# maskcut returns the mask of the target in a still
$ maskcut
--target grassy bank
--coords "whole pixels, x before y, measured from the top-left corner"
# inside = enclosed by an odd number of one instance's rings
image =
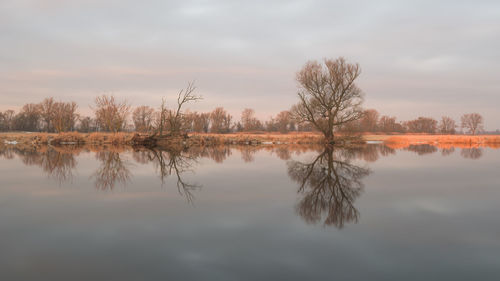
[[[235,133],[225,134],[193,133],[188,135],[176,137],[167,137],[157,138],[157,145],[162,146],[178,145],[189,146],[226,145],[231,144],[245,145],[270,144],[321,144],[325,141],[321,134],[312,132],[304,133],[291,133],[285,134],[261,132],[263,133]],[[134,145],[134,133],[79,133],[73,132],[57,134],[51,133],[27,133],[12,132],[8,133],[0,133],[0,141],[2,144],[33,145],[45,144],[62,145],[68,144],[109,145]],[[500,148],[500,136],[494,135],[482,135],[478,136],[458,135],[363,135],[361,141],[380,141],[393,148],[403,148],[410,145],[425,144],[429,144],[442,147],[448,147],[452,146],[461,147],[469,147],[486,146]]]
[[[0,133],[0,142],[5,143],[24,145],[55,144],[53,145],[75,144],[79,145],[82,144],[103,145],[107,144],[122,145],[129,144],[134,134],[132,133],[79,133],[75,132],[59,133],[40,133],[18,132],[7,132],[5,133]]]
[[[175,145],[179,144],[186,145],[203,145],[244,144],[316,144],[324,142],[321,134],[315,133],[292,133],[288,134],[270,133],[243,133],[221,134],[208,134],[194,133],[183,136],[175,137],[165,137],[157,138],[157,144],[161,146]],[[56,134],[54,133],[36,133],[9,132],[5,133],[0,133],[0,142],[21,145],[31,145],[50,144],[55,145],[78,144],[107,145],[105,144],[122,145],[133,145],[135,133],[82,133],[72,132]]]
[[[392,148],[404,148],[411,145],[428,144],[436,146],[441,148],[456,147],[468,148],[473,147],[485,147],[500,148],[500,135],[477,135],[473,136],[469,135],[399,135],[397,136],[385,136],[380,139],[388,146]]]

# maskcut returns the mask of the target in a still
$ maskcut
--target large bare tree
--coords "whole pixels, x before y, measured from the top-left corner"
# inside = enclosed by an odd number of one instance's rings
[[[292,112],[296,120],[302,123],[304,122],[312,124],[316,129],[322,132],[329,143],[334,143],[334,133],[338,128],[347,123],[359,119],[364,115],[361,106],[363,100],[363,96],[362,92],[355,83],[361,72],[359,64],[353,64],[347,63],[345,59],[341,57],[336,59],[325,59],[323,65],[316,61],[310,61],[298,72],[296,78],[299,84],[299,90],[298,95],[300,102],[292,108]]]
[[[468,114],[464,114],[461,118],[461,122],[462,128],[464,128],[468,130],[472,135],[474,135],[479,131],[483,129],[483,118],[480,114],[476,113],[472,113]]]

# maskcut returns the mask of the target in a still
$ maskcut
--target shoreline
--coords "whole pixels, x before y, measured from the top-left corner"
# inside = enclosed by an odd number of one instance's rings
[[[174,145],[193,146],[228,145],[287,145],[300,144],[313,145],[324,144],[324,139],[322,135],[314,132],[290,133],[286,134],[261,132],[255,133],[237,133],[220,134],[206,133],[192,133],[181,136],[155,138],[154,145],[162,147]],[[135,133],[106,133],[102,132],[94,133],[81,133],[73,132],[63,133],[1,132],[0,137],[0,145],[39,145],[43,144],[64,145],[143,145],[137,140],[148,136]],[[442,147],[475,147],[486,146],[500,149],[500,135],[437,135],[415,134],[363,134],[357,139],[341,137],[345,142],[354,144],[373,143],[382,143],[392,148],[403,148],[413,145],[427,144]]]

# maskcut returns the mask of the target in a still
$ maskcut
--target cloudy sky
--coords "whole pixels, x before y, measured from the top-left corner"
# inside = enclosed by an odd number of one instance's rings
[[[189,80],[194,80],[204,100],[192,106],[194,110],[207,111],[221,105],[239,118],[239,112],[246,107],[254,108],[259,117],[265,118],[289,107],[297,101],[295,74],[307,60],[345,56],[349,61],[360,63],[363,71],[358,83],[365,93],[365,106],[404,120],[424,115],[437,118],[446,114],[458,120],[462,113],[479,112],[485,116],[487,130],[500,127],[500,1],[311,1],[256,1],[216,0],[208,1],[130,0],[0,0],[0,109],[17,108],[28,102],[38,102],[49,95],[64,101],[74,100],[80,104],[81,112],[90,114],[89,106],[95,96],[106,93],[128,99],[132,104],[158,106],[162,96],[173,97]]]

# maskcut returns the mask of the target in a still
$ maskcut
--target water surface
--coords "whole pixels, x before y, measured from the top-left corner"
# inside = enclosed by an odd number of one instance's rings
[[[500,150],[488,148],[441,148],[425,145],[396,150],[380,145],[368,145],[354,149],[325,149],[317,147],[291,147],[287,146],[195,148],[188,150],[154,150],[113,147],[101,148],[40,147],[36,149],[23,149],[7,146],[0,150],[1,181],[0,186],[0,280],[497,280],[500,275],[500,190],[499,182]]]

